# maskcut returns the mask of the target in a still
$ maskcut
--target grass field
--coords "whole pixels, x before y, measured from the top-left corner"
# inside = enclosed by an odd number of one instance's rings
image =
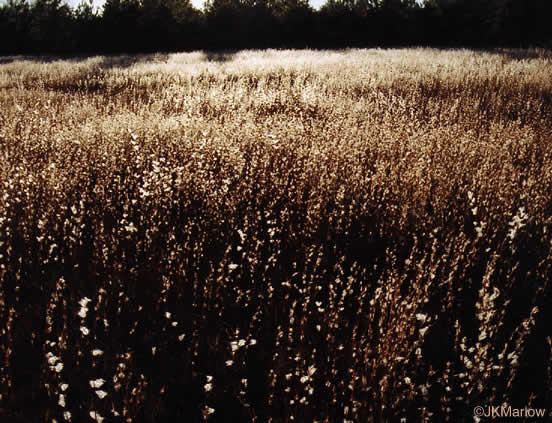
[[[33,57],[3,58],[0,67],[0,406],[4,416],[19,416],[30,422],[200,422],[429,422],[484,421],[472,415],[475,406],[549,407],[552,402],[552,55],[545,50],[455,51],[425,49],[375,50],[333,51],[256,51],[108,57],[42,61]]]

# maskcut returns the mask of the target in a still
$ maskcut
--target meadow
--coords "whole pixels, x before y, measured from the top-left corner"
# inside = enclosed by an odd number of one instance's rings
[[[484,421],[472,415],[475,406],[551,407],[552,389],[552,53],[545,50],[443,50],[419,48],[326,51],[278,50],[72,58],[2,57],[0,69],[0,416],[31,422],[345,422],[429,422]]]

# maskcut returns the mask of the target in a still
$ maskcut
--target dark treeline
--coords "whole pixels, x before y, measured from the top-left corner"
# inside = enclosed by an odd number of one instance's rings
[[[189,0],[107,0],[100,12],[95,12],[90,3],[83,2],[73,9],[59,0],[9,0],[0,7],[0,54],[72,54],[163,51],[228,48],[293,47],[331,47],[419,45],[480,47],[499,46],[552,46],[552,0],[426,0],[422,3],[415,0],[328,0],[319,11],[315,10],[304,0],[208,0],[203,11],[194,8]]]

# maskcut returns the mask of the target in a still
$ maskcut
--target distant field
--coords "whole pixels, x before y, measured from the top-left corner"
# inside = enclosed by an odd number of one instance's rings
[[[550,407],[552,396],[552,53],[542,50],[509,50],[484,52],[423,49],[375,50],[333,51],[255,51],[85,58],[72,60],[1,58],[0,63],[0,416],[20,416],[31,422],[200,422],[406,422],[485,421],[472,417],[475,406]]]

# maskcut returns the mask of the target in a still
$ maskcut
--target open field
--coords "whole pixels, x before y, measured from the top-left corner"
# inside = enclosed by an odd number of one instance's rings
[[[508,404],[514,407],[548,407],[552,413],[552,65],[552,53],[545,51],[402,50],[256,51],[86,58],[42,63],[36,58],[3,58],[0,67],[0,412],[32,422],[178,422],[418,422],[473,421],[473,407]]]

